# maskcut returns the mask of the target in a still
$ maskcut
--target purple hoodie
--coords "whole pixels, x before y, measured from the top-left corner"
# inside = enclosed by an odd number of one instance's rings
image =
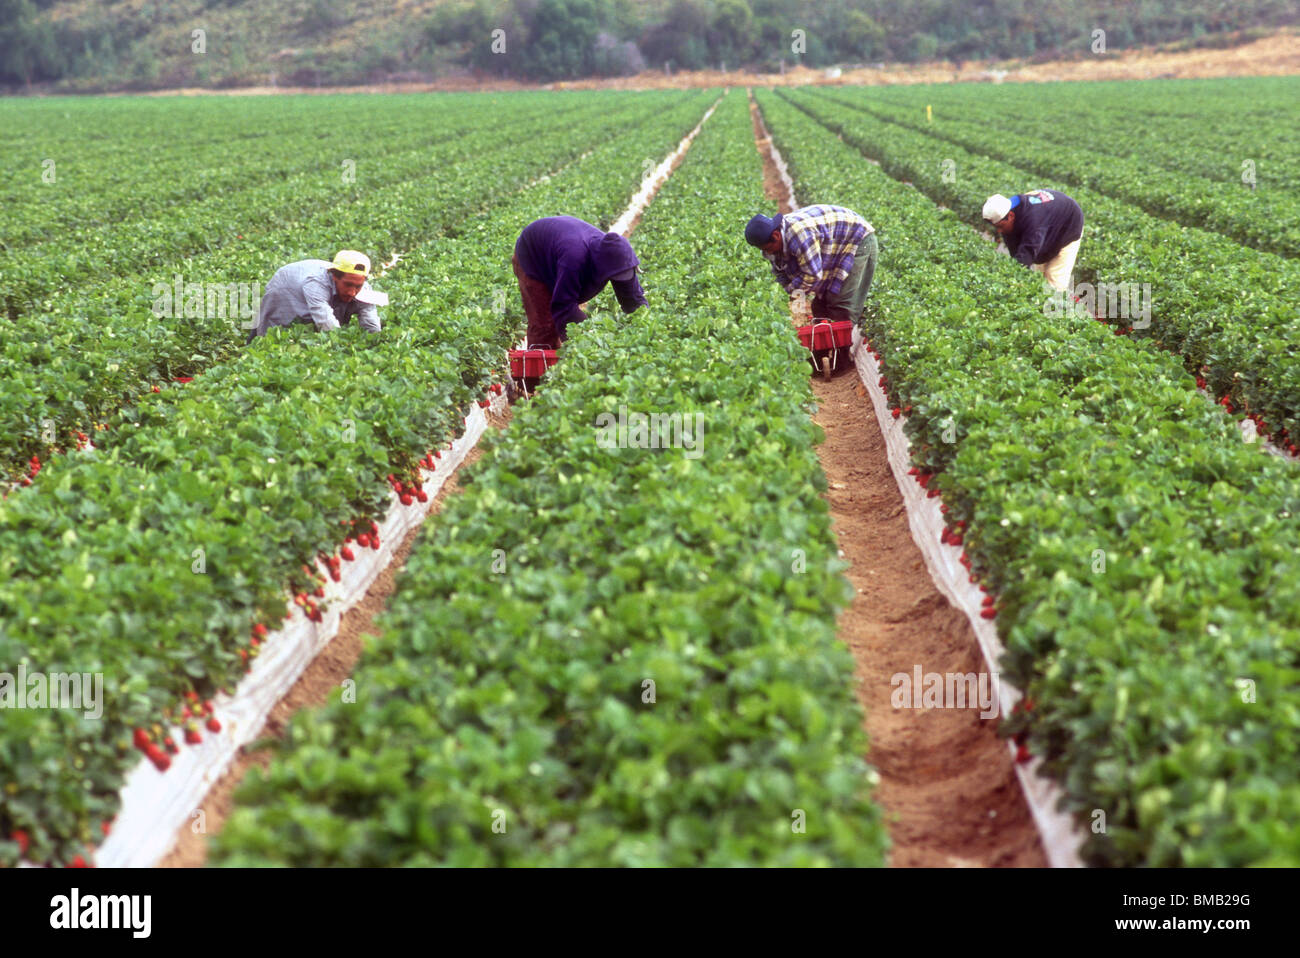
[[[568,323],[582,318],[580,304],[595,298],[609,282],[624,312],[629,313],[648,303],[636,277],[626,281],[611,281],[613,276],[638,266],[639,260],[627,239],[616,233],[604,233],[595,226],[571,216],[556,216],[539,219],[526,226],[516,242],[515,251],[523,273],[543,283],[552,291],[551,314],[558,332],[564,336]]]

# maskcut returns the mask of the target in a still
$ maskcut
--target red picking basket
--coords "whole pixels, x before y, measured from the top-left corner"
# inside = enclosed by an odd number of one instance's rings
[[[853,323],[849,320],[823,321],[812,324],[797,327],[797,332],[802,345],[811,350],[826,350],[851,346]]]
[[[547,368],[555,364],[557,360],[557,350],[546,348],[535,348],[526,350],[509,350],[508,355],[510,366],[511,377],[516,379],[529,378],[541,378]]]

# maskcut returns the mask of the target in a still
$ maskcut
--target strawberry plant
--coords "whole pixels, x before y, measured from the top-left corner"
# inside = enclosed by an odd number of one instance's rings
[[[943,495],[948,523],[962,522],[964,560],[995,600],[986,606],[1006,646],[1003,675],[1032,696],[1032,707],[1014,715],[1005,728],[1059,780],[1087,835],[1084,857],[1095,865],[1205,865],[1300,864],[1300,771],[1293,748],[1299,738],[1300,561],[1293,547],[1300,532],[1300,480],[1292,465],[1241,443],[1234,422],[1204,400],[1179,362],[1164,351],[1117,347],[1102,327],[1083,316],[1045,317],[1039,279],[1010,261],[921,194],[858,159],[857,151],[774,94],[757,94],[767,124],[796,177],[800,198],[890,212],[879,224],[882,269],[872,291],[866,334],[888,368],[890,404],[913,407],[906,424],[916,466]],[[1107,816],[1107,831],[1095,834],[1086,824],[1095,808]]]
[[[384,623],[385,633],[359,666],[358,687],[373,690],[364,705],[341,704],[294,718],[283,754],[243,789],[215,850],[219,863],[395,865],[448,864],[617,865],[882,864],[885,841],[879,810],[872,804],[849,653],[835,638],[835,613],[848,600],[823,499],[806,364],[782,304],[752,258],[735,256],[735,225],[764,201],[745,98],[731,92],[643,218],[633,242],[656,271],[654,315],[597,313],[575,331],[545,386],[488,448],[430,537],[416,545]],[[601,449],[596,417],[621,403],[639,411],[699,411],[706,417],[698,460],[681,450]],[[504,574],[488,571],[497,548],[508,555]],[[791,569],[792,549],[806,553],[806,571]]]

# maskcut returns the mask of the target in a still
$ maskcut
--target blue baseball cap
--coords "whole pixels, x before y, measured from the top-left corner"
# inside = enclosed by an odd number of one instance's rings
[[[782,218],[780,214],[774,217],[768,217],[758,213],[749,221],[745,229],[745,239],[751,246],[760,247],[770,242],[772,232],[780,229]]]

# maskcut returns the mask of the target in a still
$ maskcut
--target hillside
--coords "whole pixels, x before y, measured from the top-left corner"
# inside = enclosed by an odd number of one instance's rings
[[[1009,68],[1068,59],[1096,64],[1142,48],[1181,51],[1232,47],[1267,37],[1296,24],[1295,6],[1282,0],[1230,4],[1209,0],[1133,4],[1106,0],[985,0],[975,3],[952,0],[846,0],[833,6],[806,0],[398,0],[172,0],[0,0],[0,83],[12,89],[61,92],[269,86],[311,88],[401,82],[465,85],[486,82],[541,83],[710,70],[780,74],[791,69],[839,66],[881,69],[901,65],[911,72],[936,63],[943,79],[971,63],[1011,63]]]

